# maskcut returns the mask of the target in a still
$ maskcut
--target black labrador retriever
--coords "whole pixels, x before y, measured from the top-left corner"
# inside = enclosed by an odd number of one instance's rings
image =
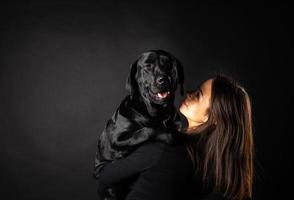
[[[181,127],[180,118],[174,105],[175,92],[179,83],[181,90],[183,96],[183,85],[184,77],[183,68],[180,62],[171,54],[163,50],[152,50],[143,53],[131,66],[130,74],[127,80],[126,87],[130,94],[123,100],[111,119],[108,120],[105,128],[100,136],[98,143],[98,148],[95,159],[94,175],[95,179],[99,177],[99,172],[105,163],[117,159],[121,158],[127,155],[137,148],[137,146],[150,139],[160,140],[168,143],[172,143],[172,134]]]

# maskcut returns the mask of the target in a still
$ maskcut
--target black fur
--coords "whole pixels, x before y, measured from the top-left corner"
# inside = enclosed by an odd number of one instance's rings
[[[168,52],[161,50],[152,50],[144,53],[131,65],[130,74],[127,80],[126,87],[130,94],[122,102],[112,117],[107,123],[98,141],[98,148],[95,159],[95,164],[94,177],[99,178],[99,172],[105,163],[126,156],[138,147],[142,143],[150,139],[160,140],[168,143],[172,143],[172,133],[179,129],[181,124],[179,116],[174,105],[175,92],[179,83],[181,89],[181,94],[183,94],[183,85],[184,77],[183,68],[179,61]],[[154,94],[164,91],[169,91],[169,96],[162,99]]]

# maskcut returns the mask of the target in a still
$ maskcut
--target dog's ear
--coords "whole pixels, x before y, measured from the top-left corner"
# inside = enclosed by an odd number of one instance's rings
[[[184,80],[184,72],[182,64],[176,59],[175,60],[174,64],[176,69],[177,75],[177,82],[180,86],[180,93],[183,97],[184,93],[184,86],[183,88]]]
[[[130,69],[130,73],[127,79],[126,84],[126,90],[132,95],[133,95],[136,89],[137,85],[136,78],[135,78],[137,70],[137,61],[136,61],[131,65]]]

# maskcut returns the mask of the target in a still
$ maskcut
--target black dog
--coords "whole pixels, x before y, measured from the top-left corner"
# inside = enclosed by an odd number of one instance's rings
[[[181,87],[181,93],[183,96],[183,83],[184,79],[183,68],[179,61],[168,52],[161,50],[152,50],[144,53],[131,66],[130,76],[128,78],[126,87],[130,94],[122,102],[107,124],[98,141],[98,148],[95,159],[94,177],[99,178],[99,172],[105,163],[126,156],[138,147],[142,143],[152,138],[158,140],[164,141],[168,143],[172,142],[172,133],[180,128],[180,117],[177,112],[174,103],[175,92],[179,83]]]

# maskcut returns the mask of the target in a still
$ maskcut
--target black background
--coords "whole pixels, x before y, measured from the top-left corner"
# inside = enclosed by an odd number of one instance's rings
[[[254,188],[254,199],[284,199],[292,193],[293,171],[292,141],[293,137],[290,100],[293,92],[292,85],[290,50],[293,46],[291,29],[293,25],[290,14],[293,10],[285,4],[260,5],[202,4],[194,4],[181,1],[174,3],[170,1],[79,1],[42,1],[13,1],[8,3],[0,3],[0,32],[0,114],[1,124],[0,153],[1,157],[0,174],[0,196],[7,200],[14,199],[97,199],[95,181],[92,177],[92,172],[97,139],[103,128],[105,123],[127,93],[124,88],[129,71],[129,67],[142,52],[149,49],[164,49],[174,54],[182,63],[185,69],[186,80],[185,85],[186,89],[193,89],[203,80],[217,72],[225,73],[240,81],[252,97],[255,133],[256,153],[256,174]],[[178,93],[176,106],[181,99]]]

